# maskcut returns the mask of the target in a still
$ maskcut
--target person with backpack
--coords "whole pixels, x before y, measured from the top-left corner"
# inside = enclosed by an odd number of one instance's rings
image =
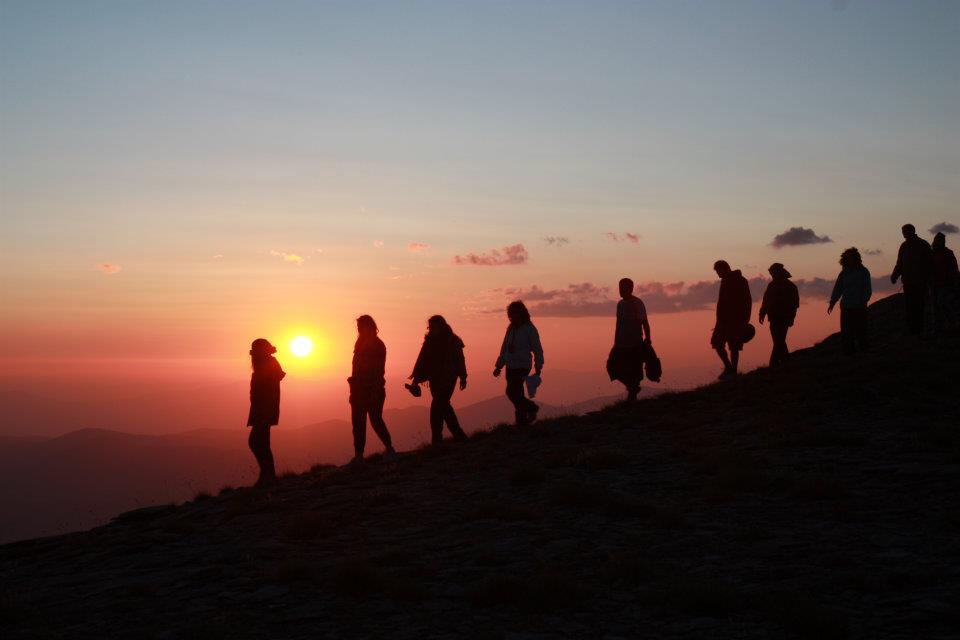
[[[867,306],[872,294],[871,274],[863,264],[861,255],[854,246],[843,251],[840,260],[842,269],[836,280],[829,302],[828,313],[832,313],[837,301],[841,306],[840,328],[844,354],[851,355],[859,349],[864,352],[869,346],[868,337]]]
[[[407,387],[416,396],[420,395],[419,384],[428,382],[432,398],[430,410],[430,425],[433,444],[439,444],[443,439],[442,431],[445,424],[455,440],[462,441],[467,439],[450,401],[459,380],[459,389],[464,390],[467,384],[467,375],[464,353],[464,344],[441,315],[434,315],[428,319],[428,329],[411,376],[412,384]]]
[[[384,459],[390,460],[396,457],[390,434],[383,418],[383,409],[385,401],[385,372],[386,346],[378,336],[378,328],[373,318],[368,315],[362,315],[356,319],[358,337],[355,343],[352,364],[352,372],[348,380],[350,392],[349,401],[351,408],[352,431],[354,444],[355,456],[351,464],[357,465],[363,462],[366,437],[367,417],[371,426],[385,447]]]
[[[899,248],[897,262],[890,277],[891,283],[895,284],[902,277],[906,322],[909,334],[919,336],[923,333],[925,303],[928,292],[932,267],[932,251],[928,242],[918,236],[913,224],[905,224],[902,228],[902,234],[905,239]]]
[[[646,309],[642,300],[633,294],[634,282],[629,278],[624,277],[619,281],[618,286],[621,299],[617,304],[614,344],[608,357],[607,371],[611,381],[620,381],[627,390],[627,402],[636,402],[640,390],[640,384],[643,379],[643,369],[646,353],[651,344],[650,326]]]
[[[773,343],[773,346],[769,362],[770,367],[776,366],[786,361],[789,351],[786,341],[788,330],[794,323],[799,304],[799,294],[797,286],[790,280],[791,276],[782,263],[775,263],[770,266],[768,271],[772,279],[765,291],[759,313],[759,323],[763,324],[765,319],[769,318],[769,328]]]
[[[725,260],[719,260],[714,263],[714,270],[721,279],[716,310],[716,323],[711,335],[711,346],[715,349],[725,368],[718,378],[722,380],[737,376],[739,356],[744,344],[752,338],[755,331],[749,321],[752,309],[752,297],[748,282],[740,270],[733,270]]]
[[[500,377],[502,369],[506,368],[506,394],[515,408],[515,423],[519,426],[532,424],[536,419],[540,407],[524,394],[524,383],[533,368],[535,376],[540,377],[544,362],[543,351],[538,331],[531,319],[529,311],[522,301],[510,302],[507,308],[507,314],[509,322],[493,372],[494,377]]]
[[[277,350],[268,340],[260,338],[253,341],[249,352],[253,369],[250,386],[250,407],[247,424],[250,429],[248,445],[259,466],[259,475],[255,487],[267,487],[277,482],[273,455],[270,444],[270,429],[279,422],[280,390],[280,382],[286,374],[274,356]]]

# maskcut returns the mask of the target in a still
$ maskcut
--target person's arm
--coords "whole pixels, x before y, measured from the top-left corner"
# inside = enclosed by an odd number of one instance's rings
[[[767,314],[767,310],[770,294],[771,296],[770,290],[772,283],[767,286],[764,294],[759,311],[758,319],[760,324],[763,324],[765,318]]]
[[[836,304],[842,296],[843,284],[842,285],[843,276],[843,272],[841,271],[836,280],[834,287],[832,291],[828,308],[828,314],[831,313]]]
[[[505,360],[511,328],[509,325],[505,334],[498,357],[495,363],[494,377],[498,377],[505,364]]]
[[[645,338],[644,338],[646,342],[651,343],[652,339],[649,321],[646,315],[641,319],[642,328]]]
[[[532,323],[529,326],[529,335],[530,347],[534,357],[535,374],[540,376],[544,363],[544,358],[542,346],[538,331]]]
[[[429,373],[426,369],[426,358],[425,356],[426,342],[424,342],[419,353],[412,372],[409,377],[414,385],[426,381],[429,377]]]
[[[902,272],[902,267],[905,250],[906,246],[906,241],[900,247],[898,253],[897,261],[894,269],[890,277],[891,283],[895,284],[900,277]]]
[[[463,347],[457,347],[455,356],[457,360],[456,363],[458,376],[460,380],[459,386],[462,391],[467,387],[467,374],[465,362],[465,356]]]
[[[616,311],[615,328],[614,345],[618,344],[620,337],[621,339],[623,328],[623,310],[624,304],[622,300],[617,302]]]

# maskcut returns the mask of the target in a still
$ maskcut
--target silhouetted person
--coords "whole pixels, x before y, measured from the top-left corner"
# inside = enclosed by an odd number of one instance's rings
[[[714,270],[721,279],[716,312],[716,324],[711,337],[711,345],[716,351],[725,367],[719,378],[723,379],[736,376],[739,359],[739,354],[747,340],[751,339],[749,323],[752,307],[752,297],[748,282],[739,270],[732,270],[726,261],[718,260],[714,265]]]
[[[934,325],[936,330],[940,331],[956,322],[957,289],[960,285],[960,275],[957,260],[952,250],[946,247],[946,238],[943,232],[939,232],[935,235],[932,245],[932,261],[931,294],[934,310]]]
[[[273,355],[277,349],[266,339],[260,338],[252,342],[250,352],[253,372],[251,377],[250,394],[251,405],[247,425],[251,428],[248,440],[248,444],[258,463],[260,471],[256,486],[260,487],[272,485],[276,482],[274,461],[270,445],[270,427],[279,423],[280,382],[286,375],[279,363]]]
[[[348,381],[350,389],[350,400],[355,455],[353,464],[362,463],[366,439],[366,425],[368,415],[371,427],[385,446],[385,459],[393,459],[396,455],[389,432],[383,418],[383,410],[385,399],[385,370],[386,348],[383,342],[378,336],[378,328],[373,318],[368,315],[362,315],[356,319],[358,335],[354,348],[352,364],[352,374]]]
[[[527,425],[535,421],[539,409],[538,405],[525,396],[524,382],[533,368],[536,376],[540,376],[544,363],[543,352],[538,331],[532,321],[528,310],[522,301],[514,301],[507,306],[507,314],[509,322],[493,374],[499,378],[502,369],[506,366],[506,394],[515,408],[515,420],[517,425]]]
[[[900,247],[896,265],[891,275],[891,284],[902,278],[908,332],[913,335],[921,335],[924,327],[924,312],[925,300],[930,282],[932,263],[932,251],[928,242],[918,236],[912,223],[902,226],[902,233],[905,239]]]
[[[844,353],[851,355],[856,352],[858,342],[860,350],[866,350],[869,346],[868,337],[867,306],[872,294],[872,285],[870,272],[862,263],[861,255],[856,248],[850,247],[843,252],[840,259],[842,270],[838,276],[830,298],[828,313],[832,313],[834,307],[839,300],[841,307],[841,336]]]
[[[441,315],[436,315],[429,318],[427,331],[411,377],[414,386],[428,381],[432,398],[430,413],[430,422],[433,445],[442,442],[442,432],[444,422],[455,440],[465,440],[466,436],[461,427],[451,404],[451,400],[458,378],[461,391],[466,388],[467,376],[464,354],[464,344]]]
[[[784,363],[789,353],[786,338],[789,328],[793,325],[799,305],[799,293],[796,285],[790,280],[792,276],[781,263],[774,263],[769,268],[769,272],[772,278],[765,291],[759,313],[759,323],[763,325],[765,318],[769,318],[769,328],[773,343],[769,364],[771,367]]]
[[[640,390],[640,384],[643,379],[643,368],[646,345],[651,343],[650,327],[645,306],[641,299],[633,295],[634,283],[630,278],[624,278],[619,281],[619,291],[621,298],[617,305],[614,345],[608,358],[607,369],[611,379],[619,381],[626,387],[628,402],[636,401]]]

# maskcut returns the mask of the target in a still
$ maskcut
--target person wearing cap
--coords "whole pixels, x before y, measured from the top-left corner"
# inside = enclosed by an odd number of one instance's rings
[[[348,380],[350,392],[349,398],[355,455],[351,464],[356,465],[362,463],[365,448],[367,420],[385,447],[384,459],[389,460],[396,458],[391,436],[383,418],[383,409],[385,401],[385,372],[386,346],[378,336],[378,328],[373,318],[368,315],[362,315],[356,319],[358,335],[354,348],[352,363],[352,373]]]
[[[249,352],[253,369],[250,386],[250,408],[247,424],[250,429],[248,444],[259,466],[259,476],[255,486],[266,487],[276,483],[276,477],[274,460],[270,445],[270,429],[279,422],[280,392],[280,382],[286,375],[279,363],[273,355],[277,350],[268,340],[260,338],[253,341]]]
[[[494,377],[499,377],[504,367],[506,368],[506,394],[515,408],[515,421],[518,426],[528,425],[535,421],[540,407],[524,394],[524,385],[533,367],[535,379],[539,379],[544,363],[543,351],[538,331],[532,322],[529,311],[522,301],[517,300],[508,304],[507,313],[509,321],[493,373]]]
[[[769,328],[773,343],[769,364],[771,367],[784,363],[789,353],[786,339],[789,328],[793,325],[799,305],[799,294],[797,286],[790,280],[791,276],[782,263],[775,263],[770,266],[768,271],[772,278],[765,291],[759,313],[759,323],[763,324],[765,319],[769,319]]]
[[[620,381],[626,389],[628,402],[636,402],[640,389],[640,384],[643,379],[643,365],[647,345],[651,344],[650,326],[646,309],[642,300],[634,294],[634,282],[629,278],[622,278],[618,284],[621,300],[617,302],[614,344],[607,359],[607,371],[611,381]]]
[[[904,240],[899,249],[896,265],[890,277],[891,283],[895,284],[898,279],[902,279],[904,298],[906,322],[909,334],[917,336],[922,334],[924,326],[924,308],[930,282],[932,267],[932,250],[928,242],[917,235],[915,228],[912,224],[906,224],[901,228]]]
[[[716,310],[716,323],[711,336],[711,346],[715,349],[725,368],[718,378],[724,379],[736,376],[740,352],[745,342],[753,338],[753,329],[750,323],[752,304],[752,297],[748,282],[740,270],[733,270],[725,260],[719,260],[714,263],[714,270],[721,279]]]

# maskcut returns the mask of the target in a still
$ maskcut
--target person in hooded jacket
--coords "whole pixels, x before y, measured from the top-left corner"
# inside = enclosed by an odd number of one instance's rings
[[[895,284],[897,280],[902,278],[907,327],[910,334],[918,336],[922,334],[924,326],[924,314],[925,302],[929,287],[932,265],[932,251],[930,245],[916,234],[915,226],[906,223],[902,228],[902,234],[905,239],[899,248],[897,262],[890,277],[891,283]]]
[[[352,364],[352,374],[348,380],[350,391],[349,401],[351,406],[352,429],[355,453],[353,464],[360,464],[363,460],[366,438],[366,426],[368,415],[371,427],[383,443],[385,450],[384,458],[389,460],[396,457],[390,434],[383,418],[383,410],[385,399],[385,376],[386,346],[378,336],[378,328],[373,318],[368,315],[362,315],[356,319],[358,335],[354,348]]]
[[[765,291],[759,313],[759,323],[763,324],[765,319],[769,319],[769,328],[773,343],[769,364],[771,367],[784,363],[789,353],[786,341],[788,330],[794,323],[799,304],[799,293],[796,285],[790,280],[791,276],[782,263],[773,263],[768,270],[772,278]]]
[[[270,445],[270,428],[279,423],[280,382],[286,375],[279,363],[273,355],[277,350],[268,340],[260,338],[253,341],[249,352],[253,369],[250,386],[250,408],[247,424],[250,429],[248,444],[259,466],[259,477],[255,486],[263,487],[275,484],[276,480],[274,460]]]
[[[740,352],[745,342],[753,337],[749,334],[752,306],[752,297],[748,282],[739,270],[733,270],[725,260],[717,260],[714,265],[714,270],[721,279],[716,310],[716,323],[711,336],[711,346],[715,349],[725,368],[718,378],[723,379],[736,376]]]
[[[831,296],[828,308],[828,314],[832,312],[837,302],[841,303],[841,316],[840,320],[841,336],[844,353],[850,355],[855,354],[858,342],[861,351],[868,349],[868,335],[867,306],[872,294],[871,274],[863,264],[861,255],[854,246],[843,251],[840,260],[842,269],[836,280]]]
[[[939,232],[935,235],[932,245],[932,262],[931,295],[933,301],[935,330],[940,331],[956,322],[957,289],[960,284],[960,273],[957,261],[953,251],[946,247],[946,238],[944,233]]]
[[[451,403],[451,399],[459,379],[460,390],[466,389],[467,377],[464,354],[464,344],[441,315],[434,315],[428,319],[428,329],[411,376],[413,386],[419,394],[419,384],[425,382],[429,383],[432,400],[430,410],[430,420],[432,443],[437,444],[443,440],[442,431],[445,424],[455,440],[461,441],[468,438],[461,427]]]
[[[517,425],[527,425],[536,420],[539,406],[524,394],[524,382],[533,368],[536,376],[540,376],[544,363],[543,350],[537,329],[531,320],[530,313],[522,301],[515,301],[508,304],[507,311],[509,322],[493,373],[494,377],[499,377],[503,368],[506,367],[506,394],[515,408],[515,420]]]

